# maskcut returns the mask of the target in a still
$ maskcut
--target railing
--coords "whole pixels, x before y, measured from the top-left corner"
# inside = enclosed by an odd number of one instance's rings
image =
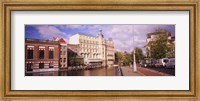
[[[89,66],[70,66],[68,67],[68,71],[77,71],[84,70],[88,70],[96,68],[100,68],[104,66],[100,65],[96,65],[94,66],[90,65],[92,66],[87,65]]]

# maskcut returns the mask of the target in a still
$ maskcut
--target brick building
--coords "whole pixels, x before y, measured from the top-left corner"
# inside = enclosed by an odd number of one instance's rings
[[[63,38],[55,38],[52,40],[59,42],[60,44],[60,55],[59,53],[60,57],[60,62],[59,67],[65,69],[63,68],[67,68],[68,64],[68,51],[67,44]]]
[[[59,69],[59,57],[60,47],[59,42],[46,40],[30,39],[25,39],[25,68],[26,72],[34,72],[51,71],[58,71]]]

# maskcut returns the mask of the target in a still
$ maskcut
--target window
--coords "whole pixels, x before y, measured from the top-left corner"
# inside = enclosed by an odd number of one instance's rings
[[[44,50],[39,50],[39,59],[44,59]]]
[[[60,58],[60,62],[62,62],[62,58]]]
[[[27,71],[32,71],[32,68],[33,64],[31,63],[27,63]]]
[[[67,47],[65,46],[61,46],[61,49],[65,49]]]
[[[64,62],[66,62],[66,58],[64,58]]]
[[[49,59],[53,59],[54,57],[54,51],[53,50],[49,50]]]
[[[44,63],[39,63],[39,67],[40,69],[44,68]]]
[[[52,62],[50,63],[49,64],[49,68],[53,68],[54,67]]]
[[[33,59],[33,50],[28,50],[28,57],[26,58],[30,59]]]

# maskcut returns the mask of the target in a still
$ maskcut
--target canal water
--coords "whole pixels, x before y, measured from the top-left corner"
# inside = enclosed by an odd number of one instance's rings
[[[72,71],[63,71],[47,72],[43,72],[31,73],[27,73],[24,75],[29,76],[122,76],[121,69],[117,67],[112,67],[104,68],[106,67],[103,67],[99,68],[95,68],[88,70],[82,70],[74,71],[76,70]]]

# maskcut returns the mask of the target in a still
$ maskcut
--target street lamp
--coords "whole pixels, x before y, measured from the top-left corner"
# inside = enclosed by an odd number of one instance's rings
[[[135,55],[135,50],[134,37],[134,25],[132,25],[132,29],[133,37],[133,66],[132,64],[133,68],[133,72],[137,72],[137,69]]]
[[[135,58],[135,50],[134,48],[133,55],[133,60],[134,58],[133,65],[133,71],[136,72],[137,72],[137,68]]]
[[[108,62],[107,57],[107,42],[105,40],[105,61],[106,59],[105,64],[106,69],[107,67],[107,60]]]

